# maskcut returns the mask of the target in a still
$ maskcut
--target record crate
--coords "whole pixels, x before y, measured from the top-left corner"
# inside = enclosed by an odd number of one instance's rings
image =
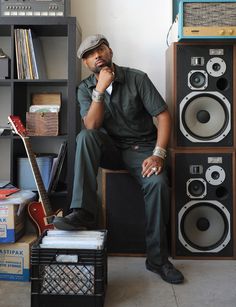
[[[31,307],[49,307],[53,306],[62,307],[76,307],[80,306],[85,307],[104,307],[105,294],[107,283],[107,259],[106,240],[107,234],[106,230],[99,231],[103,236],[102,243],[99,247],[79,248],[79,244],[73,248],[66,242],[64,247],[48,247],[42,243],[46,235],[55,230],[47,230],[40,236],[31,249]],[[75,232],[69,231],[70,241],[77,240]],[[82,241],[86,244],[87,238]]]

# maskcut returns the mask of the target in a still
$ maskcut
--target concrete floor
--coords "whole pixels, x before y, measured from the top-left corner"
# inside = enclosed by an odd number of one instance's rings
[[[106,296],[105,307],[236,307],[236,261],[214,260],[177,260],[173,261],[177,268],[181,270],[185,276],[186,280],[184,284],[180,285],[171,285],[166,283],[158,276],[153,273],[146,270],[144,266],[145,258],[139,257],[109,257],[108,262],[108,270],[109,274],[108,287]],[[30,307],[30,283],[0,281],[0,307]]]

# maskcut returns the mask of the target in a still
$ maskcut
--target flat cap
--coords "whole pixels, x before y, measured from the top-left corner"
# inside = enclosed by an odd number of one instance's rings
[[[109,48],[109,43],[107,39],[103,35],[99,34],[97,34],[89,36],[81,43],[77,52],[77,55],[79,59],[83,58],[83,57],[86,52],[94,49],[101,45],[103,43],[107,45]]]

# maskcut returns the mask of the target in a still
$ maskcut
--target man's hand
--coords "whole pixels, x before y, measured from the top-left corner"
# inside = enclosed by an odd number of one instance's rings
[[[109,86],[114,79],[114,71],[113,73],[112,68],[106,66],[102,68],[99,74],[98,81],[96,86],[96,90],[101,93],[104,93],[105,91]]]
[[[142,176],[145,177],[149,177],[154,174],[157,175],[161,173],[163,169],[164,164],[164,160],[161,158],[157,156],[153,156],[153,155],[143,161],[142,166]]]

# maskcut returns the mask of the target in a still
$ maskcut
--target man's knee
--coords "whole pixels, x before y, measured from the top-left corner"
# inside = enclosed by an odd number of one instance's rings
[[[143,185],[144,191],[150,190],[148,191],[153,190],[159,191],[163,190],[165,191],[169,189],[169,184],[168,179],[165,173],[162,173],[158,175],[153,175],[148,178],[146,178],[144,186]]]
[[[98,134],[98,130],[94,129],[83,129],[83,131],[82,129],[78,135],[77,134],[76,140],[78,144],[79,141],[83,141],[95,139],[95,138]]]

